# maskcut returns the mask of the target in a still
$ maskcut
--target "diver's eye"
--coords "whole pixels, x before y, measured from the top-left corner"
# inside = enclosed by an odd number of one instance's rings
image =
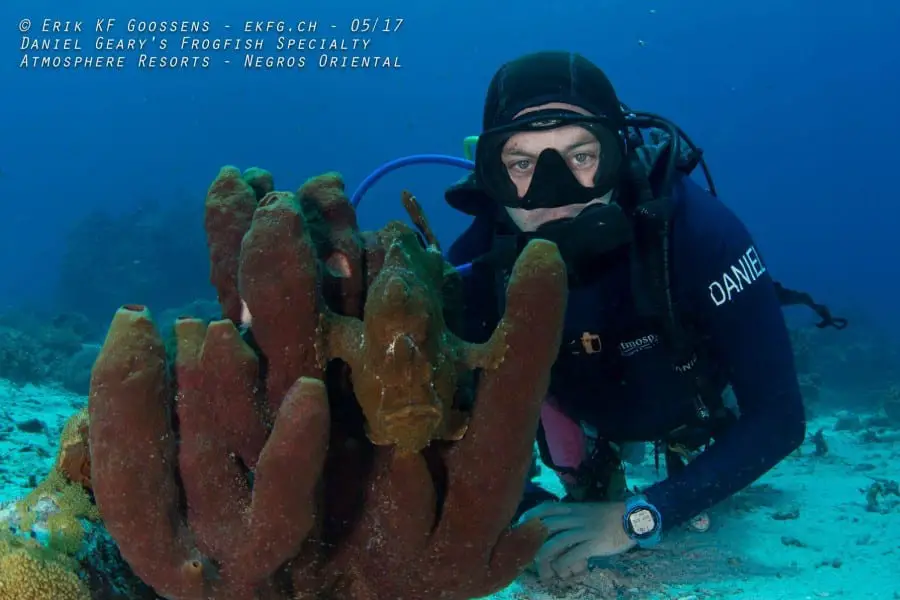
[[[574,166],[581,167],[588,167],[593,165],[596,161],[596,154],[588,152],[579,152],[571,155],[571,160]]]
[[[532,161],[529,159],[521,159],[519,160],[513,161],[507,164],[507,169],[512,173],[517,174],[526,173],[531,170],[532,166]]]

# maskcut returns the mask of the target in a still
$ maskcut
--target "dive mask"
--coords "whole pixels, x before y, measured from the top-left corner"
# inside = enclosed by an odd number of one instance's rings
[[[489,196],[506,207],[526,209],[551,208],[575,204],[585,204],[606,194],[615,188],[619,181],[626,151],[625,132],[615,129],[612,120],[601,116],[584,115],[567,110],[545,110],[527,114],[507,124],[484,132],[479,136],[475,152],[475,176],[478,187]],[[530,184],[526,193],[520,198],[503,159],[503,150],[510,138],[517,133],[558,129],[565,126],[577,126],[589,134],[588,140],[596,140],[597,144],[592,144],[597,154],[597,169],[592,186],[586,187],[579,182],[569,165],[570,157],[553,148],[545,149],[537,158]],[[576,148],[570,152],[576,154],[581,151]]]

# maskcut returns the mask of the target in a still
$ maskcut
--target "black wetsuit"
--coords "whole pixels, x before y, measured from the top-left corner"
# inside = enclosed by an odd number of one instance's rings
[[[675,210],[671,229],[672,283],[673,301],[706,338],[712,377],[731,384],[741,416],[716,439],[715,443],[680,471],[644,490],[646,497],[661,512],[664,529],[683,522],[749,485],[800,445],[805,435],[805,419],[789,336],[773,280],[743,223],[722,203],[686,177],[674,185]],[[571,288],[561,350],[553,371],[550,389],[567,415],[595,428],[599,437],[609,441],[658,441],[685,424],[696,422],[695,407],[661,340],[661,332],[649,329],[635,310],[627,258],[604,267],[601,274],[589,283]],[[495,275],[481,263],[466,277],[466,336],[475,340],[485,340],[499,319]],[[448,257],[456,265],[468,262],[488,251],[493,235],[494,219],[482,215],[453,244]]]

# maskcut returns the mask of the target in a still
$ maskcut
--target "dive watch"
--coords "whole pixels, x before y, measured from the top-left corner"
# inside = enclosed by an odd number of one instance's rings
[[[658,510],[641,495],[636,495],[627,499],[623,521],[623,526],[628,536],[642,548],[648,548],[656,545],[661,539],[662,518]]]

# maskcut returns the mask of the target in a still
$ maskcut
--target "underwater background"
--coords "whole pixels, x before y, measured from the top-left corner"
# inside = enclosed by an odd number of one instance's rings
[[[683,532],[658,552],[626,557],[567,590],[544,589],[525,578],[497,598],[843,598],[900,599],[900,491],[900,348],[897,162],[900,133],[900,4],[888,0],[715,2],[699,0],[458,2],[297,3],[275,0],[256,5],[198,0],[188,3],[40,2],[6,1],[0,7],[0,109],[0,274],[0,503],[6,503],[6,519],[53,467],[65,421],[86,405],[90,371],[114,311],[125,302],[146,304],[163,327],[183,313],[212,318],[220,311],[209,278],[209,258],[203,226],[203,198],[221,165],[260,166],[275,174],[278,189],[295,189],[314,174],[337,170],[352,191],[381,163],[420,152],[463,156],[463,138],[478,134],[486,84],[502,62],[538,49],[565,49],[585,54],[608,73],[624,103],[674,120],[703,148],[721,197],[748,225],[773,275],[790,287],[803,290],[851,322],[846,331],[819,330],[805,308],[787,309],[810,422],[810,441],[762,480],[711,513],[713,528],[704,534]],[[168,50],[169,55],[210,57],[208,68],[140,68],[137,50],[101,52],[128,58],[122,68],[78,69],[22,67],[26,56],[65,56],[67,51],[30,51],[27,39],[80,39],[84,56],[97,55],[96,39],[148,38],[149,33],[127,32],[128,20],[208,20],[219,37],[263,38],[271,48],[279,32],[239,32],[245,21],[318,21],[322,29],[311,37],[372,40],[368,49],[342,53],[388,57],[391,68],[318,68],[319,51],[293,52],[310,58],[306,68],[245,68],[243,52]],[[402,189],[415,193],[445,247],[469,222],[443,202],[443,190],[466,173],[454,166],[410,166],[386,176],[367,193],[358,213],[362,230],[376,229],[393,219],[408,220],[399,198]],[[325,23],[352,23],[356,19],[394,19],[389,31],[369,35],[325,31]],[[82,33],[41,33],[43,19],[85,21]],[[656,477],[650,452],[630,466],[635,483]],[[94,23],[113,18],[117,29],[97,34]]]

